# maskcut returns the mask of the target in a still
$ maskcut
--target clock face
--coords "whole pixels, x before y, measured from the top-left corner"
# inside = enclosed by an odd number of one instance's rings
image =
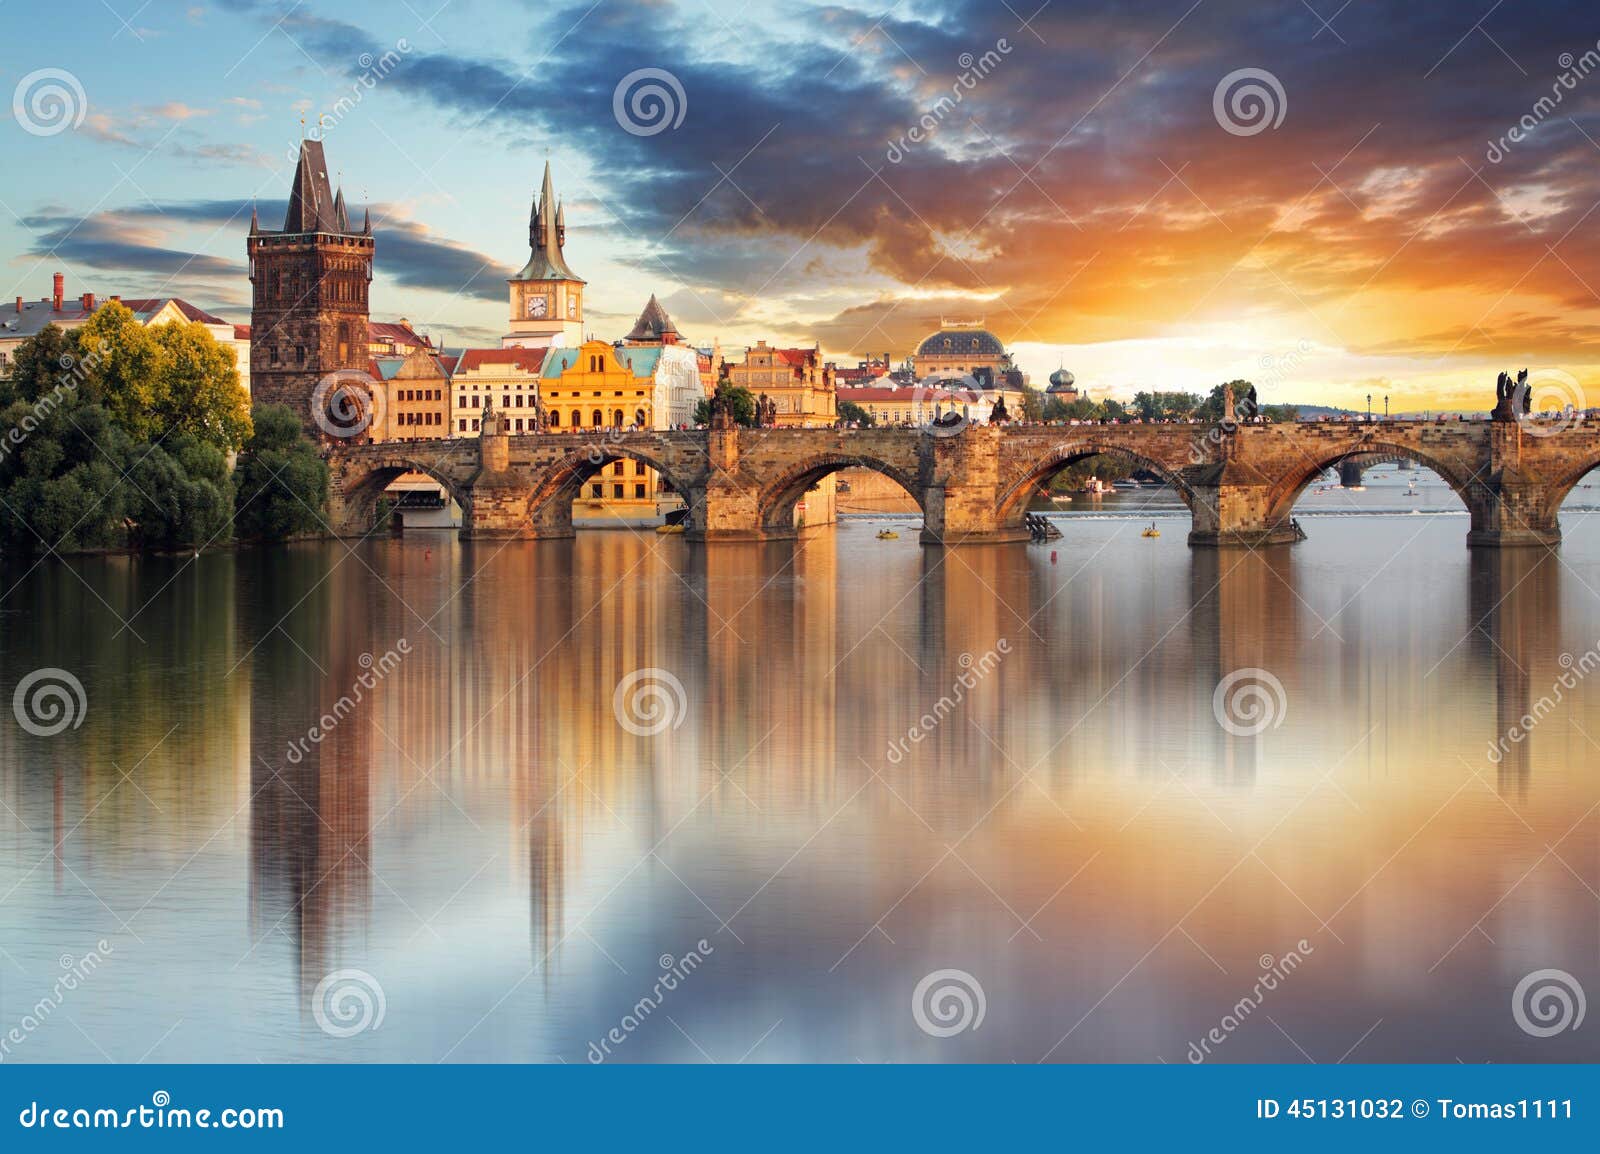
[[[575,296],[569,296],[567,300],[567,314],[569,319],[575,319],[577,310],[577,300]]]
[[[546,317],[548,309],[548,300],[543,294],[527,298],[527,312],[529,317],[538,319]]]

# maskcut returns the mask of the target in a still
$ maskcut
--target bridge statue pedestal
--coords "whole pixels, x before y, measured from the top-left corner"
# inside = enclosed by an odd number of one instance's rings
[[[1204,466],[1187,471],[1185,478],[1190,495],[1192,520],[1188,543],[1194,546],[1256,548],[1269,545],[1292,543],[1298,539],[1290,513],[1270,479],[1252,467],[1231,459],[1225,464]]]
[[[1555,438],[1525,431],[1519,420],[1489,422],[1489,463],[1485,481],[1479,485],[1487,499],[1467,502],[1472,512],[1472,526],[1467,539],[1468,546],[1479,548],[1553,546],[1560,542],[1559,507],[1571,485],[1552,484],[1568,467],[1568,457],[1580,467],[1588,462],[1592,449],[1574,454]],[[1536,457],[1540,466],[1539,475],[1532,475],[1529,466]]]

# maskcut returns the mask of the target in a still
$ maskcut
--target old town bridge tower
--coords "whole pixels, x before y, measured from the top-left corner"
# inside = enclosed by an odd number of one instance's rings
[[[351,227],[342,190],[333,193],[321,142],[303,140],[282,231],[262,230],[253,211],[247,246],[253,290],[250,366],[253,402],[286,404],[295,410],[313,433],[312,398],[321,379],[341,371],[365,372],[368,365],[369,287],[375,248],[369,214],[358,231]]]

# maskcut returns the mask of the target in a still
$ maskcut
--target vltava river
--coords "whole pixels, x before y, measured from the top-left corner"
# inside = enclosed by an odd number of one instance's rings
[[[0,605],[0,687],[6,701],[39,668],[67,671],[83,685],[81,726],[39,736],[0,714],[0,1048],[5,1061],[1264,1061],[1595,1061],[1600,1020],[1562,1029],[1552,979],[1600,996],[1600,668],[1600,523],[1569,509],[1562,551],[1468,552],[1465,515],[1307,517],[1308,542],[1261,552],[1190,550],[1182,522],[1070,516],[1052,544],[936,551],[858,521],[789,545],[700,547],[654,533],[592,532],[566,543],[463,544],[447,533],[180,558],[7,562]],[[1233,711],[1213,707],[1219,681],[1252,670]]]

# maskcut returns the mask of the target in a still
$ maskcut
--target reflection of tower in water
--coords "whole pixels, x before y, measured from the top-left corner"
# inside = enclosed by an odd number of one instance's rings
[[[1501,753],[1495,767],[1500,794],[1526,800],[1530,780],[1528,727],[1523,723],[1534,707],[1534,669],[1544,656],[1554,656],[1559,630],[1559,559],[1545,549],[1477,549],[1471,552],[1471,618],[1470,650],[1474,661],[1494,669],[1495,727],[1488,741]],[[1552,667],[1548,679],[1540,679],[1541,690],[1556,681],[1564,670]],[[1512,733],[1523,734],[1522,740],[1511,740]]]
[[[359,658],[367,653],[369,592],[358,579],[359,567],[342,565],[323,579],[332,557],[321,549],[291,549],[285,552],[241,554],[240,579],[249,589],[239,597],[244,643],[255,650],[235,675],[250,677],[251,723],[251,859],[250,918],[254,949],[269,949],[278,934],[293,943],[302,1006],[320,980],[336,964],[341,938],[352,919],[364,921],[370,908],[369,845],[371,820],[369,786],[373,749],[370,716],[359,706],[329,726],[340,698],[349,695],[366,668]],[[326,731],[321,741],[311,740],[312,727]]]

